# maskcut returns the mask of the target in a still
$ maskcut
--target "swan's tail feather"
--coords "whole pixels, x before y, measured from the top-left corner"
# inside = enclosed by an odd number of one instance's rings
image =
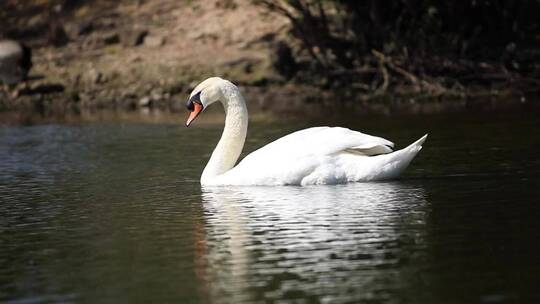
[[[395,152],[406,151],[408,151],[410,155],[411,154],[412,154],[409,161],[413,159],[416,154],[422,149],[422,145],[425,141],[427,138],[428,134],[425,134],[425,135],[416,141],[405,148]]]
[[[421,147],[423,143],[424,143],[427,138],[429,134],[426,134],[418,140],[407,147],[408,148],[412,147],[413,146],[419,146]]]
[[[377,158],[378,161],[372,164],[379,170],[372,170],[373,174],[366,179],[374,181],[377,180],[384,180],[396,178],[405,170],[417,154],[422,149],[422,145],[425,141],[428,135],[427,134],[405,148],[395,151],[395,152],[383,155],[375,156],[372,158]]]

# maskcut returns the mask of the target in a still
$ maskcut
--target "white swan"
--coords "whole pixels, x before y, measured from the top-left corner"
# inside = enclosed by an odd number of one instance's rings
[[[238,165],[234,166],[242,150],[245,141],[248,123],[248,114],[245,102],[238,88],[231,82],[217,77],[213,77],[205,80],[194,89],[187,104],[187,108],[191,112],[186,123],[188,127],[200,113],[214,102],[219,101],[223,104],[226,114],[225,125],[222,135],[203,172],[200,180],[202,185],[293,185],[334,184],[351,182],[374,181],[395,178],[406,168],[421,148],[427,134],[406,148],[393,152],[391,148],[395,145],[388,140],[339,127],[314,127],[295,132],[281,138],[253,152],[244,158]]]

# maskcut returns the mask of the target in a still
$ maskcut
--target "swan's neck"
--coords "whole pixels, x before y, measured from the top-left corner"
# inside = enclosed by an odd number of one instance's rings
[[[213,152],[210,159],[203,172],[201,178],[201,184],[209,183],[216,178],[233,168],[241,153],[246,137],[248,122],[248,114],[245,102],[240,92],[236,86],[231,84],[222,88],[223,98],[221,101],[224,107],[226,116],[224,129],[220,140]]]

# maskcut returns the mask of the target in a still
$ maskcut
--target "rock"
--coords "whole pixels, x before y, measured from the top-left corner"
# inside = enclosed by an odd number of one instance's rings
[[[145,46],[154,47],[159,47],[164,45],[166,41],[165,38],[166,37],[158,36],[146,36],[144,39],[144,44]]]
[[[152,102],[151,98],[147,96],[146,96],[142,98],[141,98],[138,103],[139,106],[142,107],[150,107]]]
[[[118,34],[119,33],[109,33],[103,37],[103,41],[106,45],[115,44],[120,42],[120,38]]]
[[[128,47],[133,47],[141,45],[144,41],[146,36],[148,35],[148,31],[146,30],[136,30],[132,31],[124,32],[121,36],[121,42],[123,46]]]
[[[31,49],[23,44],[13,40],[0,40],[0,84],[14,85],[27,79],[28,73],[32,66],[31,53]]]
[[[163,90],[159,89],[156,89],[152,90],[150,96],[151,94],[151,100],[157,102],[161,101],[163,98]]]

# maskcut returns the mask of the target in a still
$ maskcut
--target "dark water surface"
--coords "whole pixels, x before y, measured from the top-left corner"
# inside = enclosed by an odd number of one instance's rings
[[[449,303],[540,303],[540,119],[532,114],[481,117],[457,115],[343,120],[339,124],[391,139],[403,147],[429,131],[430,136],[418,157],[400,180],[391,182],[309,187],[233,187],[201,189],[197,179],[221,132],[222,124],[197,126],[187,129],[180,124],[96,123],[90,124],[53,124],[30,126],[0,126],[0,302],[25,303],[64,302],[107,303]],[[251,124],[247,147],[248,151],[298,128],[334,122],[288,122]]]

